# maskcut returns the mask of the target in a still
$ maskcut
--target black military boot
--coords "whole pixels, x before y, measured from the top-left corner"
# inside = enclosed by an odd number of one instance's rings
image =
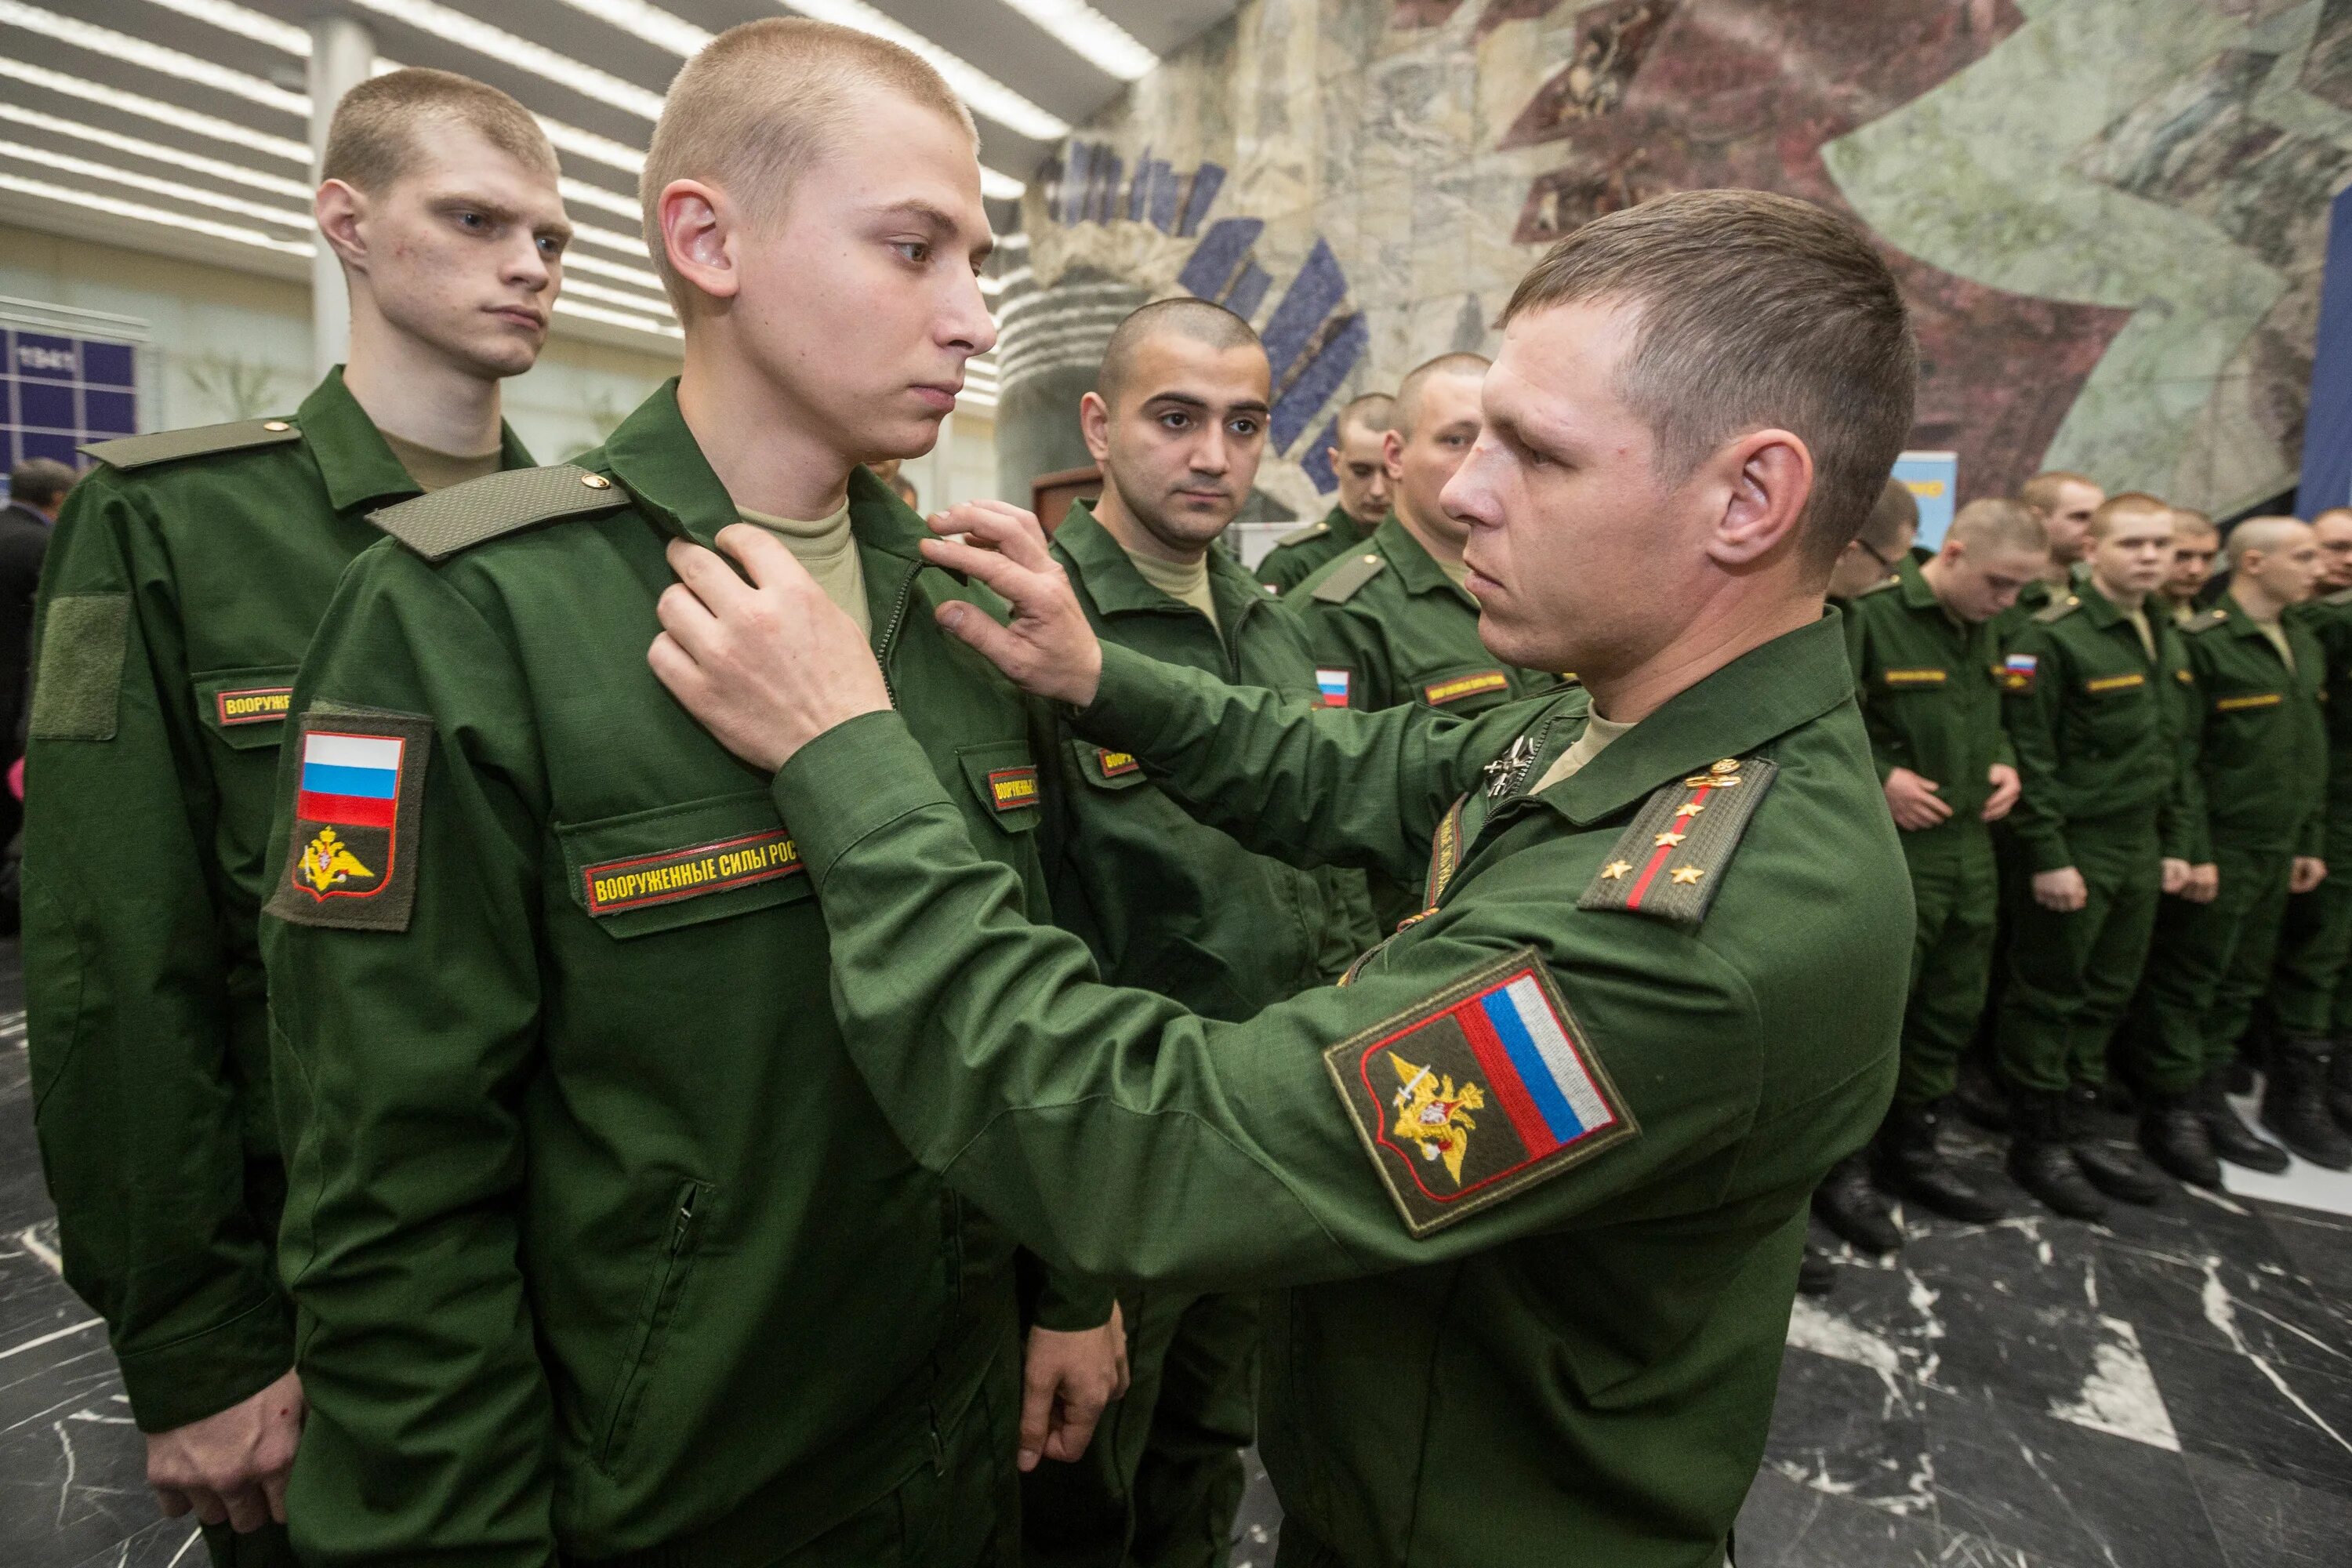
[[[2222,1160],[2266,1173],[2282,1173],[2289,1168],[2290,1161],[2285,1151],[2262,1138],[2243,1122],[2226,1097],[2230,1070],[2226,1066],[2210,1071],[2197,1090],[2197,1109],[2206,1122],[2214,1153]]]
[[[2260,1110],[2261,1123],[2279,1138],[2294,1153],[2332,1171],[2352,1170],[2352,1141],[2336,1126],[2324,1098],[2330,1072],[2328,1042],[2319,1038],[2280,1035],[2274,1041]]]
[[[1970,1184],[1945,1161],[1937,1142],[1944,1101],[1935,1101],[1916,1105],[1895,1105],[1882,1128],[1874,1147],[1874,1174],[1880,1188],[1949,1218],[1969,1223],[1990,1224],[2005,1216],[2003,1205]]]
[[[2098,1135],[2095,1114],[2102,1100],[2097,1087],[2080,1083],[2070,1086],[2065,1100],[2067,1140],[2078,1168],[2095,1187],[2112,1199],[2140,1205],[2152,1205],[2159,1200],[2167,1185],[2161,1174],[2130,1147],[2117,1147]]]
[[[1836,1163],[1812,1196],[1814,1213],[1830,1230],[1859,1249],[1881,1255],[1899,1250],[1904,1236],[1871,1180],[1866,1156],[1855,1153]]]
[[[2222,1178],[2207,1122],[2189,1096],[2150,1093],[2145,1096],[2137,1131],[2140,1146],[2158,1166],[2182,1183],[2214,1191],[2222,1190]]]
[[[1826,1253],[1808,1242],[1801,1257],[1797,1286],[1798,1293],[1817,1298],[1829,1295],[1835,1286],[1837,1267]]]
[[[2011,1130],[2009,1103],[1997,1080],[1984,1073],[1963,1067],[1952,1100],[1952,1105],[1967,1121],[1990,1132],[2006,1135]]]
[[[2006,1165],[2010,1177],[2039,1201],[2064,1216],[2088,1221],[2103,1219],[2108,1205],[2084,1177],[2066,1137],[2066,1097],[2060,1091],[2016,1090],[2012,1101],[2012,1137]]]
[[[2352,1134],[2352,1037],[2339,1037],[2334,1044],[2326,1102],[2341,1130]]]

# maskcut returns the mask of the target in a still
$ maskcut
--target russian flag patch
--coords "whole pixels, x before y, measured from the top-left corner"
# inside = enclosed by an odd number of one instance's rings
[[[1322,706],[1328,708],[1347,708],[1349,703],[1351,672],[1348,668],[1316,668],[1316,681]]]
[[[404,931],[414,898],[415,869],[410,839],[421,802],[425,768],[434,726],[422,716],[342,712],[314,706],[300,721],[293,821],[285,867],[268,912],[299,923]]]
[[[2038,657],[2031,654],[2013,653],[2007,655],[1998,673],[2000,684],[2004,690],[2015,694],[2025,694],[2032,689],[2038,668]]]
[[[1532,948],[1507,954],[1405,1013],[1327,1049],[1324,1061],[1378,1173],[1412,1235],[1429,1235],[1638,1134],[1639,1129],[1544,965]]]

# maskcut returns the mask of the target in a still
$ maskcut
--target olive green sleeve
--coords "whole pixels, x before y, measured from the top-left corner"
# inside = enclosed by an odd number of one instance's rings
[[[2181,667],[2190,670],[2190,683],[2174,682],[2176,728],[2172,751],[2176,763],[2175,787],[2163,817],[2162,836],[2165,854],[2198,865],[2213,863],[2210,806],[2203,763],[2206,704],[2202,688],[2210,674],[2199,662],[2191,646]]]
[[[835,959],[835,1001],[853,1057],[908,1149],[1044,1256],[1092,1273],[1211,1290],[1334,1279],[1463,1257],[1521,1237],[1622,1219],[1624,1200],[1694,1212],[1720,1201],[1758,1117],[1763,1031],[1754,998],[1730,966],[1702,942],[1661,922],[1567,910],[1565,899],[1449,906],[1348,985],[1319,987],[1239,1024],[1207,1023],[1156,994],[1099,984],[1081,942],[1021,919],[1016,882],[975,855],[953,805],[916,763],[921,753],[896,714],[876,713],[844,724],[802,750],[775,779],[775,799],[793,817],[818,889]],[[1617,1075],[1621,1134],[1440,1228],[1409,1226],[1323,1057],[1327,1047],[1381,1029],[1480,970],[1533,947],[1544,952],[1562,993],[1573,998],[1591,1058]],[[1840,1141],[1811,1123],[1788,1129],[1790,1140]],[[1885,1101],[1875,1079],[1860,1097],[1874,1119]]]
[[[220,1412],[266,1387],[293,1365],[292,1319],[247,1194],[244,1125],[231,1086],[230,952],[211,846],[217,809],[198,734],[173,573],[143,501],[103,469],[72,492],[47,557],[26,774],[23,903],[28,1047],[38,1143],[58,1214],[65,1279],[106,1321],[139,1426],[163,1432]]]
[[[525,1087],[541,1068],[541,972],[536,942],[545,795],[531,707],[509,647],[443,576],[389,541],[365,553],[345,575],[296,685],[293,725],[317,705],[425,717],[431,739],[415,817],[395,824],[394,858],[413,863],[414,904],[405,923],[352,930],[330,903],[297,921],[265,913],[261,938],[270,973],[274,1056],[289,1184],[280,1258],[299,1312],[301,1370],[312,1411],[287,1502],[297,1551],[313,1568],[440,1563],[535,1568],[553,1563],[553,1409],[519,1262]],[[302,742],[296,733],[284,750],[275,821],[281,855],[289,829]],[[364,713],[334,721],[364,730]]]
[[[1871,701],[1872,693],[1867,679],[1871,644],[1866,616],[1849,605],[1840,611],[1845,632],[1848,658],[1854,678],[1856,700],[1864,715],[1865,731],[1870,737],[1873,766],[1882,785],[1896,764],[1880,739],[1880,725]]]
[[[2034,679],[2026,691],[2011,691],[2002,698],[2003,724],[2021,784],[2020,798],[2005,822],[2025,852],[2029,870],[2035,874],[2066,868],[2075,862],[2066,837],[2062,793],[2060,740],[2064,696],[2072,679],[2057,640],[2041,626],[2030,624],[2010,640],[2009,649],[2035,658]]]
[[[1319,563],[1306,551],[1298,547],[1277,545],[1262,560],[1255,574],[1263,586],[1272,589],[1276,595],[1286,595],[1311,574]]]
[[[1346,668],[1351,677],[1347,707],[1359,711],[1375,711],[1412,702],[1414,693],[1402,689],[1385,641],[1370,623],[1343,605],[1327,604],[1307,594],[1293,592],[1283,602],[1306,634],[1309,647],[1318,667]]]

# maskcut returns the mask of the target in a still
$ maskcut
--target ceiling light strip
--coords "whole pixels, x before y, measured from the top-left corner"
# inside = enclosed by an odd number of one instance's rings
[[[656,274],[645,268],[625,266],[583,254],[575,248],[565,253],[562,263],[568,279],[574,274],[583,274],[633,284],[650,290],[659,291],[663,286]]]
[[[24,177],[0,171],[0,189],[81,207],[125,218],[184,229],[236,243],[307,258],[314,250],[310,243],[281,239],[252,228],[217,223],[211,220]]]
[[[154,195],[306,232],[314,226],[310,212],[270,207],[175,181],[149,175],[47,149],[41,149],[0,137],[0,156],[33,164],[36,168],[108,181]]]
[[[162,8],[306,58],[310,51],[310,37],[306,28],[225,0],[148,0]]]
[[[627,328],[658,336],[682,337],[682,331],[674,325],[636,315],[559,298],[552,306],[556,312]]]
[[[13,25],[51,39],[212,89],[267,107],[306,117],[310,110],[307,95],[291,92],[260,79],[110,29],[22,4],[20,0],[0,0],[0,25]]]
[[[644,153],[621,142],[538,114],[539,123],[558,151],[571,153],[633,175],[642,173]]]
[[[1081,0],[1003,0],[1003,4],[1031,21],[1081,58],[1118,79],[1134,82],[1158,67],[1159,57],[1109,17]]]
[[[501,61],[604,104],[654,121],[659,116],[662,95],[432,0],[351,0],[356,7]]]
[[[306,165],[311,154],[304,142],[262,133],[242,125],[142,95],[0,56],[0,77],[16,80],[63,96],[94,103],[194,134]]]
[[[306,202],[312,198],[311,187],[299,181],[250,170],[246,167],[0,101],[0,120],[94,143],[121,153],[181,167],[234,184]]]
[[[559,298],[573,296],[625,307],[656,319],[667,320],[670,313],[667,301],[567,277],[563,281]]]
[[[978,112],[1033,140],[1053,141],[1068,133],[1069,124],[973,66],[861,0],[785,0],[791,9],[814,18],[849,27],[899,44],[935,67],[960,98]]]
[[[560,194],[567,204],[576,204],[635,221],[641,220],[641,212],[636,199],[566,176],[559,180]]]

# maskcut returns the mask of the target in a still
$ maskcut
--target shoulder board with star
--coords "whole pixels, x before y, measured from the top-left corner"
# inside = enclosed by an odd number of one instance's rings
[[[539,523],[608,512],[631,503],[628,493],[604,476],[572,464],[503,471],[409,500],[370,514],[370,521],[429,562],[437,562],[485,542]]]
[[[1276,542],[1276,548],[1304,543],[1324,536],[1330,531],[1328,522],[1318,520],[1286,532]]]
[[[1366,552],[1348,558],[1328,573],[1312,591],[1311,597],[1324,603],[1345,604],[1386,567],[1385,558],[1375,552]]]
[[[114,468],[126,471],[181,459],[298,441],[301,432],[289,421],[279,417],[233,422],[122,437],[82,446],[79,453]]]
[[[1722,881],[1727,865],[1777,774],[1777,764],[1769,760],[1726,758],[1654,792],[1623,832],[1578,902],[1579,910],[1633,912],[1695,927],[1703,921]]]
[[[2226,623],[2229,617],[2226,612],[2220,608],[2214,608],[2198,614],[2180,625],[2179,629],[2185,634],[2192,636],[2200,635]]]
[[[2031,617],[2035,624],[2042,625],[2054,624],[2074,613],[2080,607],[2080,596],[2070,595],[2063,599],[2054,601]]]

